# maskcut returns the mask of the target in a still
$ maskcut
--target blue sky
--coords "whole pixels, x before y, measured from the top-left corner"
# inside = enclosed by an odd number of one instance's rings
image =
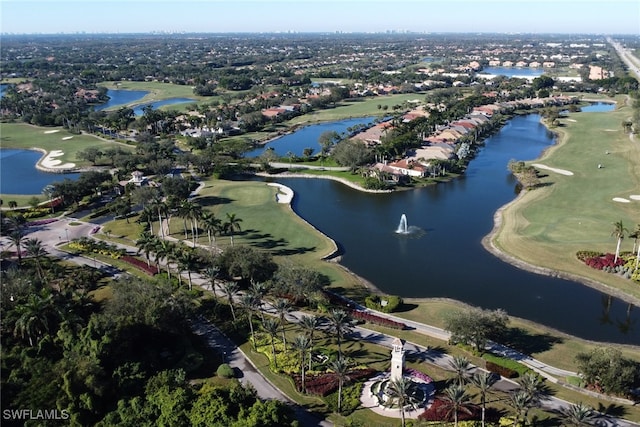
[[[0,0],[0,32],[5,33],[86,33],[169,32],[331,32],[338,31],[353,32],[411,31],[422,32],[579,33],[640,34],[640,1],[636,0],[355,0],[64,0]]]

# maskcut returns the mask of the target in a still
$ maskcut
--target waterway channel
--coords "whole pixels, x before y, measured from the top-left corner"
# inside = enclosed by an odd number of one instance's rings
[[[343,252],[341,263],[385,292],[402,296],[427,298],[444,297],[491,309],[501,308],[511,315],[531,320],[576,336],[597,341],[640,344],[637,307],[576,282],[527,272],[502,261],[486,251],[480,241],[492,230],[495,211],[516,197],[516,181],[506,167],[509,159],[528,160],[537,158],[545,148],[554,143],[554,137],[540,122],[540,115],[532,114],[511,119],[500,132],[489,138],[462,178],[436,186],[387,194],[363,193],[333,181],[310,179],[276,179],[296,191],[293,206],[297,213],[326,234],[337,241]],[[420,238],[395,233],[402,213],[407,215],[409,225],[423,230]]]

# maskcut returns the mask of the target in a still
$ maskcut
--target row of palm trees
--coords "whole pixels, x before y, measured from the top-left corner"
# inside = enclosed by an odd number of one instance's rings
[[[168,230],[172,213],[183,219],[184,238],[188,240],[188,233],[189,229],[191,233],[192,244],[195,246],[199,238],[199,232],[201,228],[207,233],[208,240],[211,250],[215,244],[215,236],[225,234],[230,236],[231,245],[233,246],[234,242],[234,233],[241,230],[240,223],[243,221],[233,213],[226,213],[225,221],[223,221],[210,211],[204,210],[202,206],[195,203],[189,200],[184,200],[178,204],[175,208],[171,208],[168,203],[160,198],[155,198],[146,206],[144,206],[140,214],[139,222],[143,222],[147,224],[152,235],[153,233],[153,222],[157,218],[160,228],[159,232],[163,239],[165,238],[165,229],[162,225],[166,219]]]
[[[478,390],[482,412],[482,426],[485,427],[485,417],[487,397],[499,377],[495,374],[480,370],[470,374],[471,366],[467,358],[463,356],[455,356],[450,362],[450,367],[454,374],[451,385],[444,389],[442,396],[445,406],[454,419],[454,425],[458,425],[458,414],[464,412],[470,414],[471,397],[467,393],[465,388],[468,384],[472,385]],[[533,408],[538,406],[547,394],[545,390],[543,379],[536,373],[530,371],[522,375],[518,382],[520,387],[508,393],[506,402],[514,411],[514,426],[527,424],[528,412]],[[582,426],[587,425],[596,418],[597,414],[593,409],[581,403],[570,406],[561,411],[560,415],[568,425]]]

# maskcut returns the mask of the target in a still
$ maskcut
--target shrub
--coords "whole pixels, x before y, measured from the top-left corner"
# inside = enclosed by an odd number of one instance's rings
[[[596,257],[602,255],[600,252],[584,250],[580,251],[579,251],[575,254],[580,261],[585,262],[586,259]]]
[[[352,310],[350,313],[353,318],[357,320],[361,320],[367,322],[387,327],[394,329],[406,329],[406,325],[404,323],[398,322],[379,316],[369,313],[357,310]]]
[[[232,378],[235,376],[233,368],[231,368],[228,364],[224,363],[220,365],[219,365],[216,371],[216,373],[219,377],[226,378]]]
[[[148,274],[152,276],[158,273],[158,268],[154,265],[148,265],[147,262],[128,255],[126,255],[121,257],[121,260],[138,268]]]
[[[347,386],[343,386],[341,406],[341,415],[348,415],[354,412],[360,405],[360,398],[362,391],[363,383],[357,383]],[[338,393],[337,391],[328,395],[324,399],[330,409],[334,412],[338,412]]]
[[[490,372],[492,372],[506,378],[515,378],[519,376],[518,372],[489,361],[486,361],[485,368]]]
[[[377,295],[371,295],[365,298],[365,306],[371,309],[388,313],[394,312],[402,303],[402,299],[398,296],[393,295],[383,296],[381,297]]]

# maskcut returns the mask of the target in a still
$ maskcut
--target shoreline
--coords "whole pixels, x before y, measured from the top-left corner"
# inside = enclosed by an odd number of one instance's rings
[[[502,212],[518,202],[524,193],[521,193],[512,201],[500,207],[494,214],[494,224],[493,228],[481,241],[482,246],[490,253],[503,261],[520,269],[533,273],[577,282],[597,290],[601,291],[626,302],[640,307],[640,299],[636,298],[606,284],[576,274],[536,265],[521,259],[497,247],[494,241],[500,231],[503,220]]]

